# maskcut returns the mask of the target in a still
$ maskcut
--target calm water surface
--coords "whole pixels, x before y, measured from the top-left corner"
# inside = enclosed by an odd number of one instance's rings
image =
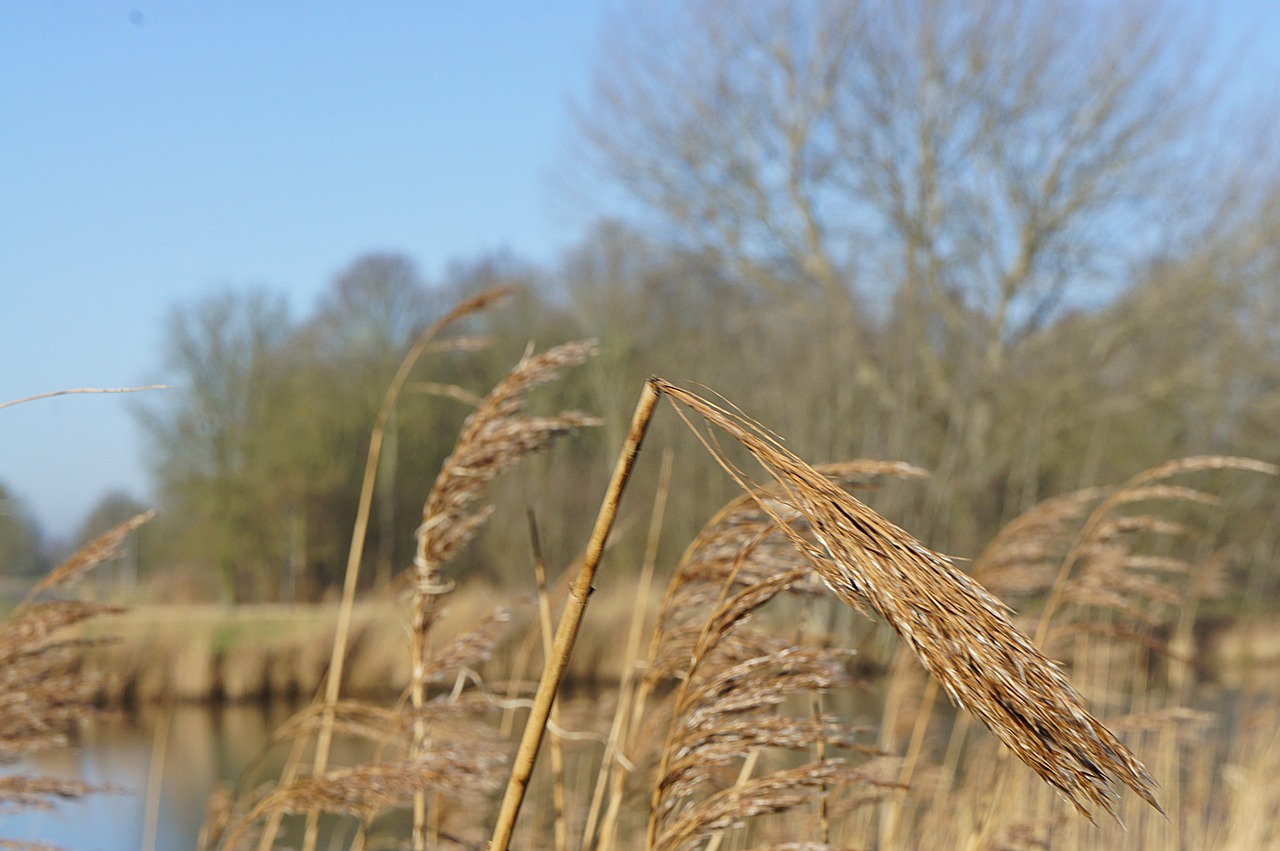
[[[79,728],[79,748],[39,756],[19,765],[0,766],[0,775],[25,772],[77,779],[115,787],[115,792],[95,794],[45,812],[6,813],[0,810],[0,839],[39,841],[78,851],[188,851],[196,846],[210,794],[219,782],[243,782],[249,787],[278,777],[286,749],[278,745],[262,757],[271,732],[294,714],[295,707],[286,704],[221,706],[178,704],[169,709],[149,706],[136,715],[97,719]],[[1216,715],[1218,736],[1231,737],[1243,706],[1237,694],[1215,691],[1208,700],[1192,701]],[[864,704],[827,707],[853,723],[877,723],[880,695]],[[335,741],[333,765],[350,765],[370,759],[369,748]],[[148,789],[158,789],[153,845],[146,845]],[[577,697],[577,728],[588,728],[587,716],[599,710],[593,697]],[[586,756],[592,771],[598,763],[598,751]]]
[[[194,703],[160,707],[145,707],[135,714],[95,719],[79,728],[79,747],[39,756],[17,766],[0,766],[0,774],[27,773],[70,778],[117,787],[114,793],[101,793],[58,805],[53,811],[7,814],[0,810],[0,839],[38,840],[76,851],[188,851],[196,847],[212,791],[218,783],[242,783],[246,789],[278,778],[288,747],[278,744],[267,750],[272,732],[291,717],[299,707],[282,703],[215,706]],[[574,730],[607,729],[612,711],[611,700],[602,708],[594,691],[575,694],[564,707]],[[828,706],[855,724],[875,724],[882,694],[872,689],[856,705]],[[337,739],[331,762],[335,766],[352,765],[372,759],[372,746]],[[585,771],[594,772],[600,761],[599,744],[585,742],[576,750]],[[146,844],[148,789],[158,789],[153,847]],[[337,847],[345,847],[345,835],[336,838]],[[163,755],[153,767],[152,753]],[[518,715],[516,730],[523,724],[523,713]],[[286,844],[295,837],[281,836]]]
[[[61,804],[51,811],[0,814],[0,838],[40,841],[79,851],[138,851],[144,847],[147,793],[153,783],[159,790],[154,848],[158,851],[188,851],[196,846],[210,793],[217,782],[237,780],[250,768],[250,777],[271,731],[293,713],[286,705],[212,707],[194,704],[173,706],[169,711],[150,707],[136,716],[100,719],[84,724],[79,730],[79,748],[38,756],[21,764],[0,767],[4,775],[25,772],[83,780],[95,784],[109,784],[117,790]],[[152,769],[152,753],[163,752],[163,759]],[[150,780],[153,770],[160,776]]]

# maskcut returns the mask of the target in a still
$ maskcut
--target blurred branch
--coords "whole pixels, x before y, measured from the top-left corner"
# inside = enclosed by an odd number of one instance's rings
[[[14,400],[0,404],[0,409],[39,400],[67,395],[80,394],[106,394],[129,393],[161,389],[172,389],[174,385],[158,384],[124,388],[76,388],[46,393]]]

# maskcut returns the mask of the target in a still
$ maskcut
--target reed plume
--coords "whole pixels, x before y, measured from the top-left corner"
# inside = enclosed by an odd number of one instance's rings
[[[594,341],[561,344],[538,355],[527,351],[512,371],[485,398],[477,400],[459,389],[447,395],[478,402],[426,498],[413,567],[408,572],[412,669],[407,706],[392,712],[357,701],[338,701],[336,684],[331,681],[326,701],[299,714],[280,733],[298,744],[314,733],[324,745],[336,733],[377,742],[387,754],[385,761],[330,771],[320,760],[309,778],[287,770],[278,788],[234,816],[214,840],[220,848],[237,848],[258,820],[269,819],[259,848],[271,847],[281,813],[309,813],[304,848],[318,843],[316,812],[325,811],[357,816],[363,829],[386,808],[413,805],[413,845],[424,848],[429,833],[440,838],[443,807],[463,795],[494,789],[504,756],[493,728],[479,719],[494,707],[476,672],[491,656],[512,616],[504,606],[442,648],[433,648],[433,629],[454,586],[440,571],[476,534],[493,513],[485,498],[485,487],[498,474],[558,438],[601,421],[575,410],[544,417],[524,414],[527,395],[533,388],[557,378],[560,369],[580,364],[595,352]],[[452,678],[453,690],[431,699],[428,691]],[[488,301],[463,304],[454,313],[461,316],[483,307]]]
[[[1189,560],[1172,555],[1155,555],[1140,551],[1139,542],[1152,539],[1183,540],[1198,538],[1199,530],[1169,513],[1173,509],[1190,505],[1217,505],[1218,498],[1207,491],[1168,483],[1174,477],[1214,471],[1248,471],[1276,475],[1276,466],[1251,459],[1226,456],[1195,456],[1166,462],[1137,474],[1122,485],[1105,492],[1084,521],[1061,562],[1042,612],[1036,636],[1040,643],[1049,638],[1051,625],[1060,608],[1073,603],[1078,611],[1105,609],[1119,614],[1124,620],[1146,630],[1156,624],[1161,607],[1167,612],[1182,606],[1197,584],[1186,582],[1197,570]],[[1065,626],[1065,630],[1080,629],[1082,618]],[[1204,567],[1213,569],[1212,560]]]
[[[95,538],[80,548],[33,587],[21,605],[26,605],[41,594],[54,589],[72,585],[94,567],[118,554],[120,547],[130,534],[155,517],[156,511],[147,511],[136,515]]]
[[[806,528],[806,516],[785,506],[771,490],[755,490],[724,506],[689,546],[667,590],[651,650],[647,682],[650,689],[669,676],[681,680],[670,710],[669,732],[659,758],[650,809],[649,848],[683,849],[753,817],[785,811],[821,798],[823,823],[833,785],[856,783],[868,803],[893,784],[868,765],[852,767],[844,757],[828,757],[829,751],[872,758],[883,754],[866,743],[870,730],[850,727],[821,712],[818,695],[849,684],[845,652],[825,646],[801,646],[751,622],[756,613],[783,593],[808,598],[817,592],[811,564],[789,544],[781,525]],[[821,472],[830,481],[851,486],[878,475],[917,475],[920,471],[906,465],[862,461],[824,467]],[[780,757],[786,751],[811,754],[806,764],[780,768],[766,764],[766,773],[753,778],[759,762],[795,762]],[[796,717],[783,709],[792,696],[810,694],[808,717]],[[737,779],[728,783],[724,771],[738,764]]]
[[[425,705],[427,685],[444,667],[459,667],[447,654],[432,656],[430,641],[432,626],[452,585],[441,576],[441,569],[478,531],[492,514],[492,505],[481,505],[485,486],[501,472],[558,438],[584,427],[599,425],[601,420],[578,411],[568,411],[547,417],[523,414],[527,393],[537,386],[556,379],[563,368],[579,365],[596,352],[595,341],[581,341],[558,345],[538,355],[528,351],[507,377],[500,381],[464,423],[453,453],[447,458],[425,502],[412,575],[411,616],[413,671],[410,692],[415,713]],[[420,790],[414,800],[414,848],[426,847],[426,799]],[[427,751],[433,740],[429,725],[420,717],[415,726],[414,755]]]
[[[155,515],[146,511],[121,524],[82,547],[33,587],[23,602],[0,625],[0,760],[8,761],[42,751],[69,746],[67,731],[77,722],[94,715],[101,677],[87,675],[79,668],[84,651],[97,641],[69,635],[68,629],[98,617],[118,613],[124,609],[108,603],[72,600],[36,601],[41,594],[72,585],[98,564],[115,554],[127,536]],[[0,810],[50,809],[57,801],[80,797],[93,792],[111,791],[111,787],[91,785],[78,781],[21,774],[4,778],[0,785]]]
[[[1097,808],[1117,819],[1115,783],[1122,783],[1158,810],[1153,779],[1126,746],[1090,714],[1064,674],[1013,624],[1009,610],[973,579],[956,569],[947,557],[936,553],[841,489],[781,445],[781,440],[736,410],[714,403],[669,382],[658,380],[659,387],[726,470],[748,490],[754,490],[745,474],[730,461],[712,433],[703,432],[689,417],[688,409],[741,444],[774,479],[778,501],[807,519],[808,535],[779,518],[780,528],[806,557],[832,592],[862,613],[878,615],[888,622],[956,705],[973,714],[1016,755],[1092,821]]]

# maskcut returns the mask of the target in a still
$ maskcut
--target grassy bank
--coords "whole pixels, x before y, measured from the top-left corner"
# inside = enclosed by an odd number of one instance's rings
[[[83,670],[102,679],[99,701],[112,706],[179,700],[236,701],[275,698],[311,698],[318,690],[329,664],[337,615],[336,605],[244,605],[169,604],[136,606],[119,615],[99,620],[81,629],[86,637],[106,640],[85,652]],[[395,696],[410,676],[408,611],[394,600],[358,603],[353,616],[353,637],[344,674],[342,693],[353,696]],[[455,593],[439,625],[438,639],[443,645],[502,604],[511,612],[502,648],[484,670],[488,679],[536,679],[540,660],[531,650],[534,604],[476,584]],[[573,656],[568,676],[576,683],[616,682],[621,675],[624,636],[614,627],[627,618],[636,600],[634,588],[602,596],[583,630],[583,642]]]
[[[180,700],[229,702],[278,698],[311,698],[319,687],[329,662],[336,618],[334,605],[141,605],[85,628],[85,636],[107,640],[87,651],[83,661],[84,670],[101,678],[100,702],[113,706]],[[354,638],[341,692],[354,696],[383,697],[398,694],[409,677],[408,614],[394,600],[359,603],[354,614]],[[1243,689],[1274,683],[1280,674],[1280,626],[1269,620],[1256,619],[1217,627],[1202,634],[1192,653],[1193,669],[1224,688]],[[601,592],[582,628],[581,641],[569,663],[568,679],[574,684],[616,683],[621,676],[625,634],[616,627],[627,620],[636,601],[634,588]],[[503,601],[513,614],[503,646],[484,670],[491,680],[536,679],[540,660],[532,650],[533,602]],[[456,594],[439,627],[441,643],[449,641],[501,603],[500,591],[473,585]],[[866,673],[884,668],[886,654],[875,632],[862,626],[856,663]]]

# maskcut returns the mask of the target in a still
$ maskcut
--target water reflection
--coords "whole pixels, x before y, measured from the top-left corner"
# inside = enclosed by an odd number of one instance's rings
[[[162,748],[163,760],[159,767],[157,815],[153,826],[156,851],[188,851],[196,846],[209,795],[217,782],[235,782],[256,762],[273,729],[288,718],[294,708],[281,704],[216,707],[183,703],[168,710],[151,707],[132,717],[106,717],[84,723],[78,730],[79,748],[35,756],[22,763],[1,768],[4,774],[27,772],[113,786],[115,791],[64,803],[47,812],[25,812],[0,816],[0,838],[39,841],[82,851],[137,851],[144,846],[148,793],[153,747]],[[265,764],[250,774],[269,769]]]
[[[267,749],[271,736],[299,707],[282,703],[221,706],[178,704],[168,708],[148,706],[136,713],[87,721],[77,730],[78,748],[36,756],[18,766],[0,766],[0,773],[28,772],[114,786],[116,791],[63,803],[49,812],[0,813],[0,839],[39,841],[78,851],[140,851],[148,839],[148,791],[154,786],[159,795],[151,828],[156,851],[188,851],[196,846],[212,792],[219,783],[239,784],[246,789],[277,779],[288,748],[279,744]],[[598,694],[578,694],[566,699],[565,711],[576,729],[607,728],[612,711]],[[875,688],[827,707],[856,724],[873,723],[882,694]],[[371,746],[339,738],[334,744],[332,765],[352,765],[372,758]],[[600,743],[586,740],[573,749],[581,751],[581,769],[594,771],[600,759]],[[404,832],[404,814],[396,814],[381,824],[381,829]],[[153,749],[159,749],[158,783],[150,780]],[[301,824],[286,824],[281,839],[288,844]]]
[[[0,813],[0,839],[38,841],[80,851],[137,851],[151,846],[160,851],[188,851],[196,846],[212,791],[219,782],[253,787],[278,778],[288,745],[276,745],[263,755],[272,733],[294,714],[297,707],[279,704],[218,707],[186,703],[167,709],[148,707],[135,716],[101,718],[80,726],[77,749],[37,756],[18,766],[0,766],[0,774],[26,772],[112,785],[116,791],[62,804],[49,812]],[[1211,689],[1193,696],[1189,703],[1214,714],[1216,726],[1200,743],[1210,764],[1227,756],[1230,740],[1246,726],[1250,710],[1266,708],[1265,718],[1273,718],[1274,692],[1248,699],[1234,692]],[[886,684],[881,680],[861,690],[830,695],[824,709],[852,724],[878,728],[885,720]],[[571,730],[604,734],[611,719],[613,692],[578,694],[566,700],[563,721]],[[603,746],[593,737],[569,744],[570,789],[590,790]],[[372,747],[339,739],[335,744],[332,765],[353,765],[372,758]],[[380,823],[378,832],[402,837],[407,834],[406,815],[399,812]],[[955,711],[942,699],[932,715],[939,730],[949,729]],[[534,821],[546,829],[536,835],[549,835],[550,805],[532,806]],[[298,819],[286,825],[280,841],[296,846],[302,823]],[[914,712],[903,713],[896,736],[900,743],[910,736]],[[158,793],[151,828],[155,845],[148,846],[148,789]],[[344,847],[352,824],[339,824],[328,847]],[[550,792],[536,780],[530,798],[546,797]],[[151,780],[153,752],[163,753],[154,770],[159,782]],[[511,729],[518,730],[524,719],[517,715]],[[907,702],[914,706],[920,695],[914,691]],[[644,830],[643,823],[623,830]],[[807,703],[793,708],[802,715]]]

